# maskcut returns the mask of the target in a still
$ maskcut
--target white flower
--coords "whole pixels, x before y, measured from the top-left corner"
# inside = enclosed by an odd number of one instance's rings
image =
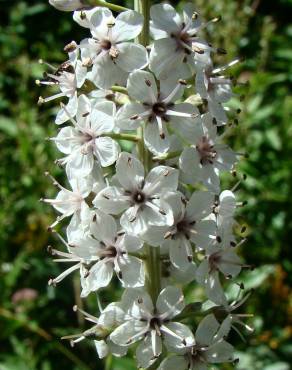
[[[63,258],[55,260],[58,262],[73,262],[74,265],[49,282],[52,284],[56,284],[63,280],[66,276],[77,269],[80,269],[80,277],[82,289],[81,297],[85,297],[91,292],[107,286],[110,282],[115,271],[123,286],[135,288],[143,286],[145,277],[143,262],[138,258],[127,254],[135,252],[142,248],[143,244],[137,237],[120,232],[118,232],[116,222],[112,216],[96,211],[91,215],[93,219],[90,223],[90,234],[85,235],[81,233],[79,235],[68,232],[68,243],[59,235],[60,239],[67,248],[68,252],[63,252],[53,249],[50,250],[52,254]]]
[[[129,153],[121,153],[116,166],[116,175],[121,187],[114,186],[110,186],[101,191],[93,201],[94,205],[105,212],[115,215],[123,213],[120,220],[122,227],[128,232],[138,235],[146,231],[149,225],[171,225],[173,222],[173,214],[168,204],[163,199],[164,195],[169,191],[176,190],[178,183],[178,171],[172,168],[165,166],[160,166],[153,168],[145,178],[143,166],[139,160]]]
[[[233,351],[233,347],[223,339],[223,337],[220,325],[213,314],[209,314],[200,322],[196,330],[194,343],[181,351],[180,354],[166,358],[161,364],[157,370],[206,370],[209,368],[208,364],[231,362],[234,360]]]
[[[165,199],[172,209],[174,217],[174,222],[172,226],[167,228],[161,229],[162,238],[159,234],[159,230],[154,230],[151,228],[142,236],[153,245],[162,244],[162,247],[169,249],[170,260],[175,267],[185,271],[193,260],[193,255],[192,242],[196,245],[197,250],[204,249],[216,238],[216,223],[212,220],[202,220],[212,213],[212,209],[214,194],[207,192],[199,191],[194,193],[188,202],[181,193],[169,193]]]
[[[136,353],[139,367],[147,368],[153,364],[160,355],[162,351],[162,341],[173,348],[183,348],[193,341],[193,336],[190,330],[186,325],[172,321],[185,307],[184,298],[180,289],[170,286],[162,290],[154,307],[150,297],[145,291],[139,290],[127,290],[124,294],[121,305],[126,314],[125,319],[125,323],[121,325],[111,333],[110,338],[113,342],[122,346],[127,346],[138,341],[143,340],[137,348]]]
[[[140,259],[129,254],[137,251],[144,245],[138,238],[132,235],[125,234],[124,232],[118,232],[116,221],[112,216],[104,214],[103,212],[96,210],[94,220],[91,224],[91,233],[93,238],[84,239],[82,245],[75,245],[74,252],[77,246],[81,254],[88,253],[89,261],[95,259],[98,261],[90,267],[86,275],[81,281],[83,289],[81,294],[83,297],[88,295],[91,291],[95,291],[108,285],[112,279],[113,271],[115,271],[123,286],[135,288],[143,286],[145,276],[143,263]]]
[[[69,99],[65,107],[60,110],[56,116],[55,123],[59,125],[69,120],[70,116],[75,117],[77,110],[77,90],[82,87],[85,81],[87,70],[78,59],[79,51],[75,42],[73,40],[67,47],[72,49],[69,53],[69,60],[63,63],[57,68],[56,68],[49,64],[47,65],[52,69],[52,73],[46,73],[47,80],[36,80],[37,84],[52,86],[56,85],[60,90],[60,92],[46,98],[39,97],[39,103],[41,104],[62,97],[68,97]]]
[[[195,278],[196,264],[193,262],[188,264],[188,267],[184,270],[174,267],[174,265],[169,261],[165,260],[162,264],[162,286],[164,287],[170,285],[180,284],[184,286],[195,280]]]
[[[75,306],[73,307],[74,311],[78,311],[83,314],[86,320],[94,324],[91,328],[84,331],[83,333],[69,336],[63,337],[63,339],[71,339],[71,343],[72,347],[75,343],[78,343],[88,337],[95,337],[99,339],[94,341],[94,342],[99,358],[105,358],[110,352],[114,355],[119,357],[124,356],[127,352],[127,347],[117,345],[110,340],[109,337],[110,332],[124,321],[124,311],[120,308],[119,303],[112,303],[108,305],[105,309],[102,309],[98,300],[99,308],[101,313],[99,317],[96,317]]]
[[[88,218],[90,211],[89,207],[85,200],[90,193],[92,188],[92,179],[86,178],[73,178],[69,179],[72,191],[65,188],[58,183],[55,179],[51,177],[54,183],[60,190],[55,199],[47,199],[49,198],[40,199],[44,202],[51,204],[56,210],[63,215],[57,217],[56,221],[50,226],[51,229],[55,226],[62,220],[67,217],[72,216],[69,226],[70,229],[70,225],[78,225],[82,224],[85,228],[87,225]],[[45,174],[49,175],[48,173]]]
[[[226,124],[228,119],[223,105],[221,104],[228,102],[234,94],[232,91],[232,81],[228,78],[221,75],[218,73],[224,70],[229,66],[236,64],[238,61],[237,59],[226,66],[219,68],[214,68],[212,64],[204,66],[198,67],[195,80],[196,91],[202,99],[206,100],[208,105],[208,110],[218,126]]]
[[[118,124],[124,129],[132,130],[138,128],[145,120],[146,122],[144,137],[145,144],[152,153],[157,154],[162,154],[169,150],[170,146],[170,139],[167,126],[171,125],[171,128],[178,131],[183,137],[188,138],[193,131],[193,128],[196,123],[195,117],[200,115],[196,107],[188,103],[176,103],[174,102],[182,96],[184,81],[175,81],[173,80],[161,81],[159,90],[153,74],[145,71],[135,71],[128,77],[127,89],[131,98],[137,101],[137,102],[127,104],[120,109],[117,115]]]
[[[84,1],[85,0],[49,0],[50,5],[54,6],[57,9],[63,11],[75,11],[75,10],[83,8],[85,6]]]
[[[66,157],[57,161],[61,164],[66,164],[66,170],[74,176],[84,177],[90,174],[93,168],[95,162],[94,158],[97,158],[98,162],[103,168],[112,165],[116,160],[120,151],[118,143],[106,135],[112,131],[114,127],[114,121],[115,107],[114,103],[109,101],[99,102],[92,107],[90,101],[85,95],[81,95],[78,99],[78,108],[76,120],[71,119],[74,126],[69,126],[62,128],[56,138],[52,138],[61,152],[67,155]]]
[[[244,266],[240,258],[236,253],[234,248],[228,247],[221,247],[212,245],[207,248],[206,253],[206,257],[201,263],[198,267],[196,271],[196,278],[197,282],[205,287],[207,297],[215,303],[221,305],[226,305],[227,301],[219,278],[219,271],[227,278],[233,278],[237,276],[240,272],[242,267]]]
[[[143,26],[143,17],[138,13],[131,10],[120,13],[115,19],[110,9],[99,7],[92,11],[85,13],[87,17],[85,22],[81,19],[81,24],[86,27],[90,27],[92,38],[84,39],[80,45],[83,64],[88,67],[92,66],[92,71],[87,77],[100,88],[108,88],[115,84],[123,84],[126,80],[128,73],[136,69],[144,68],[148,63],[146,49],[141,45],[128,42],[139,35]],[[84,12],[81,12],[79,17],[83,17]]]
[[[253,333],[254,329],[243,321],[243,319],[253,317],[253,314],[236,313],[237,309],[243,305],[251,295],[252,291],[251,291],[244,297],[240,299],[239,298],[241,291],[244,287],[242,283],[242,285],[240,285],[238,297],[233,301],[224,305],[218,306],[212,306],[212,310],[217,319],[221,322],[221,331],[226,337],[232,328],[240,337],[243,341],[245,339],[240,331],[241,328],[245,328],[249,333]]]
[[[178,14],[174,8],[168,4],[159,4],[151,6],[152,31],[155,41],[151,49],[150,58],[150,69],[161,79],[165,79],[167,75],[174,74],[184,78],[192,76],[197,61],[204,64],[209,63],[210,53],[213,49],[208,43],[197,36],[201,29],[208,25],[201,22],[192,4],[187,4],[184,9],[182,15]]]
[[[189,147],[185,148],[180,158],[180,168],[186,175],[186,182],[202,182],[208,189],[217,193],[220,191],[220,179],[219,177],[220,171],[230,171],[237,160],[236,154],[225,144],[221,143],[221,138],[217,134],[217,128],[212,121],[212,117],[209,113],[202,116],[202,122],[196,125],[195,143]]]

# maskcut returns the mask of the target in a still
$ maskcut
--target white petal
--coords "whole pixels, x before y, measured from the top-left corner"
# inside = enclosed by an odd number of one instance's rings
[[[94,340],[94,345],[95,343],[96,350],[98,354],[98,357],[101,359],[105,358],[109,353],[109,350],[107,345],[105,341],[103,340]]]
[[[120,346],[114,343],[110,340],[108,340],[108,343],[107,343],[111,353],[116,357],[122,357],[126,355],[128,350],[128,347],[124,346]]]
[[[175,240],[170,240],[168,241],[169,249],[169,253],[170,259],[173,265],[177,268],[183,270],[183,271],[187,269],[189,265],[192,261],[192,256],[190,256],[189,251],[191,247],[190,243],[186,240],[185,243],[189,243],[189,250],[186,248],[184,243],[183,244],[180,238],[179,238]],[[191,260],[188,259],[191,258]]]
[[[98,39],[102,39],[107,35],[108,31],[108,23],[112,23],[114,19],[110,10],[104,7],[97,7],[94,12],[90,15],[90,19],[91,31],[94,36]]]
[[[179,32],[181,29],[181,21],[180,17],[176,11],[171,5],[167,4],[156,4],[158,5],[153,5],[150,10],[151,18],[157,28],[167,31],[168,34],[175,33]]]
[[[172,266],[170,267],[169,272],[170,270],[170,275],[174,280],[177,283],[185,285],[191,282],[195,279],[196,265],[193,263],[189,263],[188,268],[185,270],[178,269]]]
[[[222,104],[212,100],[208,100],[208,108],[210,112],[211,115],[216,119],[217,123],[217,125],[223,125],[227,123],[228,119]]]
[[[178,172],[177,170],[167,166],[159,166],[152,169],[146,177],[145,182],[144,190],[147,194],[152,196],[160,194],[164,194],[168,191],[176,190],[178,185]]]
[[[112,114],[114,110],[114,103],[113,103],[109,101],[107,102],[100,102],[96,104],[95,105],[91,112],[90,118],[91,122],[91,128],[94,132],[96,135],[100,135],[104,133],[107,133],[112,131],[114,127],[114,119],[112,115]]]
[[[106,55],[104,57],[99,59],[98,63],[94,64],[92,71],[92,76],[91,78],[93,83],[97,86],[102,89],[107,89],[114,85],[122,85],[126,79],[128,74],[120,68],[113,62],[111,58]]]
[[[219,270],[224,274],[228,276],[229,274],[233,277],[237,276],[240,273],[241,269],[242,262],[240,257],[238,256],[234,250],[230,248],[230,249],[223,252],[222,255],[222,259],[218,265]]]
[[[143,102],[152,103],[154,102],[153,97],[157,97],[158,92],[155,79],[152,73],[146,71],[142,71],[138,70],[131,73],[128,79],[127,87],[130,97],[138,101]]]
[[[191,241],[195,243],[197,248],[200,249],[206,249],[212,241],[214,241],[216,234],[216,224],[214,221],[210,220],[204,220],[202,221],[196,222],[196,223],[193,228],[196,232],[195,234],[191,234],[190,237]]]
[[[208,96],[209,95],[207,90],[208,86],[208,80],[206,79],[205,70],[203,69],[198,69],[196,75],[195,81],[196,91],[200,96],[201,98],[206,99]]]
[[[185,306],[183,293],[182,292],[179,288],[173,286],[169,286],[165,288],[164,288],[159,295],[157,300],[156,307],[160,315],[167,314],[167,316],[166,317],[170,319],[176,316],[183,310]]]
[[[83,147],[80,147],[79,150],[75,150],[70,156],[67,163],[66,169],[71,175],[74,174],[74,177],[84,177],[89,175],[93,168],[94,164],[94,159],[93,155],[90,151],[86,154],[83,154],[83,150],[82,152]]]
[[[201,172],[200,168],[199,157],[195,148],[185,148],[182,153],[179,159],[179,165],[182,171],[193,181],[198,181],[200,178],[200,172]]]
[[[157,226],[149,225],[149,226],[146,231],[142,234],[139,236],[145,241],[152,246],[157,246],[161,245],[164,241],[164,236],[167,231],[170,228],[167,226]]]
[[[153,312],[154,307],[151,299],[148,293],[143,289],[139,288],[134,288],[136,289],[125,289],[125,290],[122,296],[121,303],[122,309],[133,316],[133,314],[137,307],[140,312],[148,312],[148,314]],[[142,302],[139,306],[138,302]]]
[[[105,242],[112,243],[114,240],[117,234],[117,225],[115,220],[112,216],[108,215],[103,212],[99,210],[95,210],[94,213],[94,219],[90,226],[90,230],[92,234],[97,240]]]
[[[220,325],[213,314],[209,314],[202,320],[200,322],[196,330],[195,337],[196,337],[196,341],[201,345],[210,345],[214,340],[214,338],[218,330]]]
[[[218,272],[211,273],[207,281],[206,288],[206,294],[209,299],[215,303],[219,305],[225,305],[227,304],[227,300],[224,291],[220,282]]]
[[[106,167],[112,165],[117,159],[119,155],[120,149],[119,145],[116,141],[109,137],[100,137],[95,140],[95,154],[97,157],[102,167]]]
[[[108,187],[104,189],[99,193],[97,195],[93,201],[93,203],[95,207],[100,209],[105,212],[111,214],[116,215],[120,213],[124,210],[128,208],[129,204],[129,202],[125,199],[120,199],[124,196],[124,192],[123,189],[115,187]]]
[[[58,125],[62,124],[70,119],[69,115],[72,117],[75,117],[77,109],[77,93],[75,93],[72,98],[70,98],[66,106],[66,110],[63,108],[60,109],[56,117],[55,122]]]
[[[154,154],[157,155],[161,155],[165,153],[169,150],[170,146],[170,142],[169,135],[165,122],[162,121],[162,126],[164,137],[164,138],[161,137],[161,133],[157,124],[156,120],[152,120],[154,121],[148,123],[144,131],[144,140],[145,144],[149,150],[150,151]]]
[[[207,260],[203,260],[198,267],[196,271],[196,279],[199,284],[205,284],[206,280],[207,276],[208,278],[209,268],[209,264]]]
[[[143,246],[143,242],[137,237],[133,235],[127,234],[126,233],[122,239],[123,246],[126,251],[129,252],[135,252],[142,248]]]
[[[78,88],[81,88],[85,81],[87,73],[87,68],[83,66],[82,61],[80,60],[78,60],[75,67],[75,70],[76,84]]]
[[[98,262],[90,269],[88,277],[86,279],[90,288],[90,291],[95,291],[101,288],[108,286],[112,278],[113,272],[113,267],[111,263],[106,263],[102,260]]]
[[[184,195],[180,192],[175,192],[169,191],[163,198],[164,201],[168,203],[172,210],[173,215],[176,222],[177,222],[181,221],[184,217],[185,211],[185,206],[184,199],[185,201]]]
[[[175,334],[175,336],[168,333],[164,333],[165,337],[165,343],[172,348],[176,348],[181,349],[191,345],[195,343],[194,337],[189,327],[183,324],[176,322],[170,322],[166,324],[164,324],[165,327]]]
[[[127,232],[135,235],[138,236],[142,233],[146,231],[148,226],[149,220],[151,220],[151,217],[157,219],[157,215],[152,209],[148,210],[148,207],[143,210],[144,211],[138,210],[138,212],[137,213],[134,207],[130,207],[125,211],[121,217],[120,221],[121,225]],[[160,220],[163,220],[163,216],[161,214]],[[150,212],[150,217],[149,215]]]
[[[134,288],[144,286],[145,279],[145,275],[144,266],[143,262],[137,258],[132,256],[124,255],[123,257],[118,259],[118,264],[121,271],[121,275],[120,278],[122,282],[124,287],[129,288]]]
[[[116,60],[117,65],[123,70],[127,72],[131,72],[137,69],[142,69],[147,66],[148,62],[148,57],[146,49],[142,45],[131,43],[125,43],[118,45],[119,54]]]
[[[112,30],[112,36],[115,41],[119,42],[131,40],[137,37],[140,33],[142,29],[143,25],[143,17],[137,12],[132,10],[128,10],[120,13],[115,20],[115,24]]]
[[[210,363],[214,363],[229,362],[233,361],[234,357],[233,353],[234,351],[234,347],[225,341],[223,341],[216,344],[210,349],[206,352],[206,360]]]
[[[139,333],[144,329],[147,327],[147,323],[136,320],[130,320],[132,321],[128,321],[121,325],[111,333],[110,338],[115,344],[122,346],[127,346],[131,343],[134,343],[138,341],[143,335],[136,337],[131,342],[130,340],[134,335]]]
[[[155,74],[158,78],[165,79],[169,76],[173,69],[176,70],[177,66],[182,66],[182,72],[184,69],[184,65],[183,61],[184,57],[184,51],[177,48],[177,44],[175,40],[170,38],[166,38],[155,41],[151,49],[150,56],[150,68]]]
[[[205,191],[197,191],[192,194],[192,195],[187,205],[186,210],[186,217],[191,220],[201,220],[211,214],[213,205],[214,205],[215,196],[213,193]]]
[[[219,211],[221,216],[224,217],[228,217],[226,218],[232,217],[236,208],[236,202],[235,195],[232,191],[226,190],[222,192],[221,193],[219,197]]]
[[[129,153],[122,152],[119,157],[116,167],[116,172],[118,180],[123,187],[127,190],[133,191],[134,190],[141,189],[144,178],[144,168],[142,164],[139,160]]]
[[[139,368],[141,368],[140,367],[145,369],[151,366],[157,359],[160,355],[162,351],[162,344],[161,339],[156,333],[155,339],[152,339],[156,342],[152,344],[152,340],[149,334],[142,343],[140,343],[136,350],[136,356]],[[155,353],[153,352],[153,348],[154,346]]]
[[[60,151],[65,154],[70,154],[74,148],[74,142],[76,139],[76,131],[73,127],[69,126],[68,126],[61,129],[58,134],[54,141],[59,151]]]
[[[97,8],[95,8],[88,10],[76,11],[74,12],[73,17],[74,21],[78,23],[81,26],[86,28],[90,28],[90,19],[93,13],[94,14],[97,10]]]
[[[130,119],[133,117],[139,116],[139,115],[148,110],[143,105],[139,103],[132,102],[124,105],[118,112],[116,117],[118,126],[125,130],[134,130],[138,128],[142,124],[142,120],[138,118],[136,119]]]
[[[189,365],[188,361],[183,357],[185,356],[180,356],[174,355],[176,356],[171,356],[164,359],[160,365],[157,370],[187,370],[189,369],[188,365]],[[189,370],[193,370],[195,369],[191,369]]]

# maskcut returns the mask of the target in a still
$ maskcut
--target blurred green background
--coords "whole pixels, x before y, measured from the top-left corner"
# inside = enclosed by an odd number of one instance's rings
[[[53,146],[44,139],[57,133],[53,121],[56,103],[40,107],[36,104],[38,95],[49,95],[50,91],[41,90],[33,83],[45,70],[37,62],[39,58],[58,64],[64,61],[63,46],[74,39],[78,42],[86,35],[85,31],[72,22],[70,14],[58,12],[49,6],[46,0],[10,1],[0,0],[1,19],[0,36],[0,196],[0,370],[44,370],[67,369],[78,370],[111,369],[118,370],[135,369],[131,360],[109,360],[104,365],[99,361],[91,342],[82,342],[73,349],[58,339],[63,335],[79,332],[88,327],[82,318],[73,313],[72,306],[76,303],[80,305],[78,279],[67,278],[58,288],[47,287],[48,278],[56,275],[63,269],[52,262],[46,251],[47,244],[59,245],[45,229],[55,217],[53,210],[37,201],[44,195],[53,196],[55,191],[43,173],[47,169],[62,180],[61,173],[52,162],[58,156]],[[237,78],[248,85],[239,89],[245,96],[244,101],[235,100],[232,104],[241,106],[240,123],[229,140],[236,149],[249,153],[250,157],[239,165],[241,172],[247,174],[247,179],[238,192],[240,199],[248,201],[248,205],[239,211],[239,220],[247,226],[248,241],[242,249],[242,254],[247,262],[256,265],[255,271],[243,274],[241,279],[249,290],[252,286],[256,290],[243,309],[255,315],[250,322],[255,328],[254,335],[246,336],[247,344],[234,335],[233,340],[241,351],[241,361],[236,368],[240,370],[289,370],[292,362],[292,292],[291,288],[292,264],[289,254],[292,235],[292,134],[291,116],[292,108],[291,84],[292,80],[292,25],[288,23],[292,12],[292,0],[269,1],[265,0],[196,0],[196,5],[206,19],[222,14],[223,20],[209,31],[214,45],[224,47],[229,53],[218,61],[225,63],[238,55],[246,57],[244,63],[234,71]],[[91,298],[82,304],[92,313],[97,313],[95,298]],[[120,295],[113,287],[103,299],[111,301]],[[229,365],[221,369],[231,369]]]

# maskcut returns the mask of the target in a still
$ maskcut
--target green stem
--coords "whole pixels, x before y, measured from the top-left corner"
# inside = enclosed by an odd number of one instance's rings
[[[124,11],[129,10],[128,8],[118,5],[106,2],[107,1],[99,0],[87,0],[88,4],[92,6],[100,6],[105,7],[109,9],[117,12],[121,12]]]
[[[158,247],[146,246],[147,250],[146,269],[146,283],[147,289],[151,297],[154,304],[155,304],[158,296],[161,290],[161,270],[160,251],[160,247]]]
[[[161,268],[160,251],[160,247],[153,247],[146,245],[146,259],[145,263],[146,271],[146,286],[149,293],[152,299],[154,304],[155,304],[161,289]],[[144,23],[142,31],[138,38],[139,43],[146,47],[149,43],[150,13],[151,0],[135,0],[135,10],[139,12],[143,15],[144,19]],[[151,156],[144,144],[144,127],[138,128],[138,136],[140,137],[140,141],[137,148],[138,152],[138,155],[144,166],[146,174],[150,171],[151,163]]]
[[[182,151],[173,151],[175,152],[170,152],[160,156],[156,156],[152,158],[154,162],[155,161],[164,161],[170,159],[175,158],[181,155]]]
[[[138,38],[140,44],[141,44],[146,47],[149,43],[150,33],[150,6],[151,1],[149,0],[135,0],[135,10],[139,12],[143,15],[144,19],[144,23],[142,31]]]
[[[128,92],[126,87],[124,87],[115,85],[111,87],[111,90],[114,92],[122,93],[123,94],[128,95]]]
[[[110,137],[116,140],[124,140],[129,141],[138,142],[140,141],[140,137],[136,135],[131,134],[119,133],[106,133],[104,136]]]

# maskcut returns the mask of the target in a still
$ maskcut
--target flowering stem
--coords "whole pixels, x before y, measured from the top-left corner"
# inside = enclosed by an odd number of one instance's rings
[[[95,6],[100,6],[105,7],[114,11],[119,12],[125,11],[129,9],[128,8],[118,5],[106,2],[107,1],[99,0],[90,0],[90,5]]]
[[[161,288],[161,270],[160,251],[160,247],[154,247],[147,245],[146,250],[147,257],[145,262],[146,268],[146,285],[149,293],[154,303],[155,303],[160,292]],[[134,6],[136,11],[140,12],[144,18],[144,23],[142,31],[138,38],[139,43],[146,47],[149,43],[149,39],[150,19],[150,0],[135,0]],[[138,153],[140,158],[144,165],[146,172],[150,170],[151,157],[149,151],[145,147],[143,138],[144,132],[144,128],[142,127],[138,129],[138,134],[141,140],[138,144]]]
[[[170,152],[160,156],[156,156],[151,159],[154,161],[164,161],[170,159],[175,158],[181,155],[182,151],[173,151],[175,152]]]
[[[115,85],[111,87],[111,90],[114,92],[122,93],[123,94],[128,95],[128,93],[127,88],[120,86]]]
[[[131,134],[117,133],[108,133],[103,136],[107,136],[112,138],[116,140],[124,140],[128,141],[139,142],[140,140],[139,136]]]

